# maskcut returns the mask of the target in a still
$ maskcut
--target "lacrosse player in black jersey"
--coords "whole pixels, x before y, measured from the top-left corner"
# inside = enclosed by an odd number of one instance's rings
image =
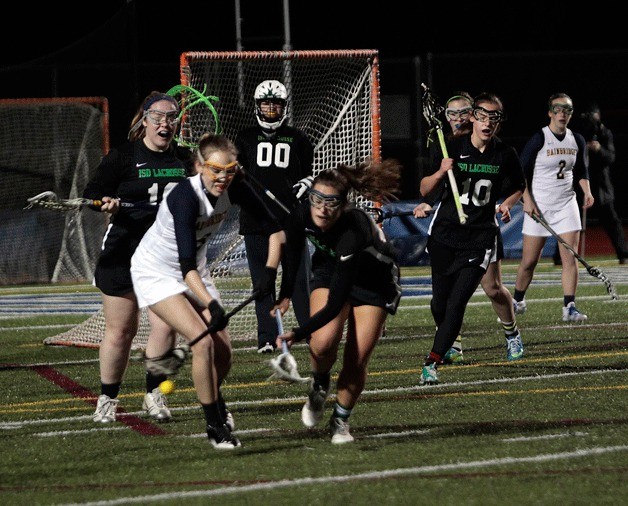
[[[496,256],[492,258],[481,280],[481,285],[484,291],[491,301],[492,306],[500,322],[515,322],[515,317],[512,294],[502,282],[501,261],[504,257],[503,239],[499,227],[497,227],[497,249]],[[470,120],[473,109],[473,99],[468,92],[458,91],[446,101],[445,116],[452,130],[446,137],[449,141],[454,138],[472,133],[473,125]],[[463,364],[462,336],[459,334],[451,347],[442,359],[445,364]],[[507,347],[507,359],[512,360],[522,358],[522,349],[517,351]],[[506,204],[509,208],[516,203],[519,197],[515,194]],[[438,146],[435,164],[439,164],[442,157],[442,151]],[[502,214],[502,221],[507,222],[511,219],[509,214]],[[415,217],[423,217],[419,214],[415,213]]]
[[[443,193],[429,230],[428,249],[431,263],[433,295],[431,309],[437,328],[432,348],[424,363],[420,380],[421,385],[438,383],[437,368],[460,332],[467,303],[478,286],[497,250],[497,229],[496,214],[502,214],[502,220],[510,220],[510,206],[519,200],[525,188],[525,180],[520,162],[515,149],[507,145],[495,136],[504,117],[502,101],[494,94],[484,93],[474,99],[471,121],[474,128],[470,134],[455,138],[448,143],[449,158],[444,158],[439,165],[433,167],[434,172],[421,180],[420,187],[421,194],[426,197]],[[501,321],[507,337],[507,348],[515,355],[522,354],[521,338],[513,317],[513,321]],[[464,225],[460,223],[453,196],[447,181],[447,173],[451,170],[462,193],[459,197],[468,220]],[[498,205],[498,200],[505,196],[504,201]]]
[[[399,282],[399,269],[392,250],[381,230],[367,213],[349,204],[348,195],[351,190],[368,199],[385,202],[398,192],[401,167],[393,160],[371,165],[365,163],[354,167],[340,166],[335,169],[324,170],[315,177],[306,202],[301,203],[292,213],[286,229],[287,244],[285,248],[286,268],[283,275],[277,308],[283,313],[287,312],[295,283],[295,273],[306,238],[313,246],[310,305],[310,317],[295,328],[277,337],[277,346],[284,340],[290,345],[311,335],[309,346],[313,381],[301,413],[303,425],[310,428],[318,424],[323,417],[325,401],[329,392],[331,370],[337,358],[339,346],[346,323],[347,331],[342,366],[337,380],[336,401],[329,425],[334,445],[354,441],[349,429],[348,419],[365,385],[369,359],[382,333],[388,314],[395,314],[401,294]]]
[[[103,158],[93,178],[84,188],[83,197],[102,201],[103,205],[96,210],[109,213],[111,218],[104,236],[101,252],[95,270],[94,283],[102,292],[105,332],[99,350],[101,390],[93,420],[102,423],[115,422],[120,388],[127,367],[133,339],[137,333],[139,322],[139,311],[130,272],[131,258],[142,237],[154,221],[158,205],[175,185],[186,178],[186,167],[183,160],[178,157],[172,143],[178,125],[179,105],[175,99],[166,94],[153,91],[144,100],[132,120],[128,143],[113,149]],[[154,420],[162,422],[172,419],[165,398],[157,386],[167,377],[146,372],[146,390],[143,407]],[[159,356],[168,350],[175,337],[171,328],[149,310],[151,340],[146,350],[147,356]],[[120,207],[120,199],[127,202],[147,204],[138,208]],[[154,205],[153,211],[148,204]]]
[[[287,90],[281,82],[274,80],[265,80],[258,85],[254,94],[255,117],[259,125],[242,130],[237,136],[235,142],[239,152],[239,161],[246,172],[261,186],[260,190],[271,192],[280,204],[269,199],[269,205],[278,217],[286,219],[290,211],[311,185],[312,180],[313,146],[304,132],[286,124],[288,117]],[[242,209],[240,213],[240,234],[244,236],[247,259],[253,284],[258,284],[264,275],[268,238],[263,232],[259,214]],[[275,301],[268,295],[255,303],[258,331],[258,353],[272,353],[275,349],[277,330],[275,319],[269,315]],[[297,321],[304,321],[309,315],[308,274],[309,259],[304,255],[298,274],[297,288],[294,294],[293,306]]]

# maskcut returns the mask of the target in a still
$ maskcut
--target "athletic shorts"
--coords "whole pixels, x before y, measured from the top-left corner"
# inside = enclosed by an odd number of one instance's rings
[[[498,230],[496,237],[496,247],[493,255],[491,256],[490,263],[493,263],[504,258],[503,238],[500,230]]]
[[[123,296],[133,291],[133,285],[129,264],[110,264],[99,262],[96,266],[93,283],[93,285],[99,288],[103,294],[111,296]]]
[[[485,271],[490,263],[496,258],[496,247],[487,249],[466,247],[460,249],[451,247],[442,243],[430,236],[428,239],[427,250],[430,256],[430,261],[432,269],[443,275],[449,276],[464,268],[471,266],[478,267]]]
[[[391,275],[391,279],[381,291],[376,291],[355,285],[352,286],[348,301],[352,307],[367,305],[381,307],[393,316],[396,312],[401,298],[401,288],[399,278],[399,269],[395,265],[396,274]],[[331,273],[327,270],[321,269],[313,271],[310,281],[310,290],[312,291],[318,288],[329,288],[331,280]]]
[[[152,305],[173,295],[184,293],[190,298],[197,301],[199,305],[204,305],[189,288],[183,279],[181,270],[167,265],[157,260],[151,262],[150,255],[134,255],[131,270],[133,284],[139,307],[143,308]],[[220,296],[207,268],[198,270],[203,282],[211,297],[220,301]]]
[[[580,231],[582,227],[579,208],[575,197],[570,200],[568,204],[562,208],[557,210],[545,210],[540,205],[540,209],[545,219],[550,226],[557,234],[561,234],[574,231]],[[540,224],[533,220],[528,214],[524,214],[524,218],[522,232],[525,235],[539,237],[548,237],[553,235]]]

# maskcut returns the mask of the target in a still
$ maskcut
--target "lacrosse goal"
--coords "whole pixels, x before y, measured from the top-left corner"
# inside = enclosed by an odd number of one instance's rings
[[[187,108],[182,120],[180,136],[186,144],[195,145],[203,133],[220,131],[233,140],[241,129],[256,125],[253,96],[255,88],[262,80],[275,79],[284,83],[289,94],[288,122],[305,132],[314,145],[314,173],[341,164],[353,165],[368,159],[380,160],[379,53],[375,50],[335,50],[321,51],[187,52],[180,55],[181,85],[218,97],[215,107],[220,125],[208,107],[198,106]],[[249,296],[252,289],[242,237],[238,233],[238,213],[235,207],[230,213],[221,230],[210,242],[208,256],[212,273],[227,311]],[[63,334],[46,340],[47,344],[97,346],[102,338],[104,319],[100,311],[80,325]],[[229,327],[232,340],[256,339],[257,329],[254,307],[252,303],[231,319]],[[148,333],[147,318],[144,313],[133,348],[144,348]],[[285,315],[286,325],[296,325],[296,319],[291,311]]]
[[[0,284],[11,284],[91,281],[94,267],[104,230],[104,215],[71,216],[39,209],[23,211],[29,197],[46,190],[52,190],[62,198],[73,198],[78,196],[108,148],[108,101],[102,97],[65,98],[0,99],[0,164],[3,176],[3,183],[0,192],[0,218],[3,224],[0,234]]]

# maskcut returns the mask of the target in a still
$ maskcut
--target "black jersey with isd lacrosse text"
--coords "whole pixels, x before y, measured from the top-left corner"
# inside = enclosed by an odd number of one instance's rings
[[[139,203],[138,207],[121,207],[118,213],[113,216],[105,236],[98,264],[114,264],[130,268],[130,259],[144,234],[153,223],[160,203],[174,186],[186,178],[186,169],[183,161],[176,157],[173,148],[163,152],[149,150],[141,139],[112,149],[102,160],[93,179],[88,183],[83,193],[83,197],[91,199],[100,199],[104,196],[119,198],[124,202]]]
[[[348,300],[353,307],[365,304],[383,307],[389,314],[395,314],[400,299],[399,268],[395,258],[395,253],[380,229],[365,211],[353,208],[345,210],[332,227],[324,231],[314,224],[311,215],[309,202],[302,202],[292,213],[286,230],[288,241],[286,252],[289,259],[282,283],[280,297],[289,296],[293,289],[296,269],[299,263],[299,255],[303,254],[303,242],[306,238],[313,245],[311,289],[330,288],[327,305],[314,315],[295,332],[297,341],[322,327],[336,316]]]
[[[240,132],[237,137],[235,143],[239,151],[238,160],[246,172],[252,175],[265,189],[269,191],[283,204],[290,209],[297,203],[292,191],[293,185],[303,178],[312,174],[313,148],[307,136],[300,130],[289,126],[283,125],[273,132],[266,132],[259,126],[246,129]],[[256,215],[241,209],[239,234],[262,234],[263,225]],[[287,218],[287,213],[273,202],[269,206],[278,218],[283,219]]]
[[[464,225],[460,224],[453,196],[449,186],[449,176],[443,177],[442,201],[431,224],[429,234],[437,238],[439,242],[451,247],[462,249],[470,248],[493,248],[498,226],[495,219],[495,209],[497,201],[525,188],[525,180],[520,160],[514,148],[505,144],[497,137],[490,140],[483,152],[474,147],[469,134],[451,140],[448,144],[448,155],[455,160],[453,172],[460,194],[460,200],[467,219]],[[432,174],[436,172],[440,165],[440,161],[432,169]]]

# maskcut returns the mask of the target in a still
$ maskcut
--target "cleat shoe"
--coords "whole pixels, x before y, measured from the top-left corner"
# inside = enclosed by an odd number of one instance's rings
[[[119,401],[118,399],[112,399],[108,396],[103,394],[99,396],[96,409],[93,418],[93,422],[106,423],[110,423],[115,422],[116,418],[116,412]]]
[[[518,360],[522,358],[524,353],[523,345],[520,333],[518,332],[513,336],[506,338],[507,344],[507,360],[510,361]]]
[[[354,441],[354,437],[350,433],[349,428],[349,424],[347,421],[337,417],[332,417],[330,420],[329,425],[332,436],[331,440],[332,444],[340,444],[349,443]]]
[[[566,322],[582,322],[587,320],[587,315],[580,313],[577,309],[574,302],[570,302],[567,306],[562,308],[562,320]]]
[[[258,353],[261,354],[270,354],[274,353],[275,349],[274,346],[270,343],[265,343],[258,348]]]
[[[227,410],[226,413],[225,419],[225,423],[231,432],[235,430],[235,423],[234,418],[231,412]]]
[[[162,393],[158,387],[149,392],[144,395],[143,408],[153,420],[163,423],[164,422],[169,422],[172,418],[171,413],[166,402],[166,396]]]
[[[513,299],[513,306],[515,314],[516,315],[520,315],[525,313],[527,309],[527,305],[525,300],[517,301]]]
[[[206,427],[208,438],[214,448],[222,450],[231,450],[241,446],[240,441],[234,436],[232,434],[228,426],[225,424],[219,427],[215,427],[210,425]]]
[[[230,431],[235,431],[235,424],[234,417],[228,409],[224,400],[219,390],[218,400],[220,412],[225,424],[229,427]]]
[[[452,347],[448,350],[443,359],[443,364],[451,364],[458,365],[463,363],[463,354],[462,350],[458,350]]]
[[[308,394],[308,398],[302,409],[302,422],[306,427],[311,428],[317,425],[322,419],[324,412],[325,403],[327,396],[327,392],[321,389],[316,391],[312,386]]]
[[[434,385],[439,383],[438,375],[436,367],[436,363],[431,363],[431,364],[423,366],[419,383],[419,385]]]

